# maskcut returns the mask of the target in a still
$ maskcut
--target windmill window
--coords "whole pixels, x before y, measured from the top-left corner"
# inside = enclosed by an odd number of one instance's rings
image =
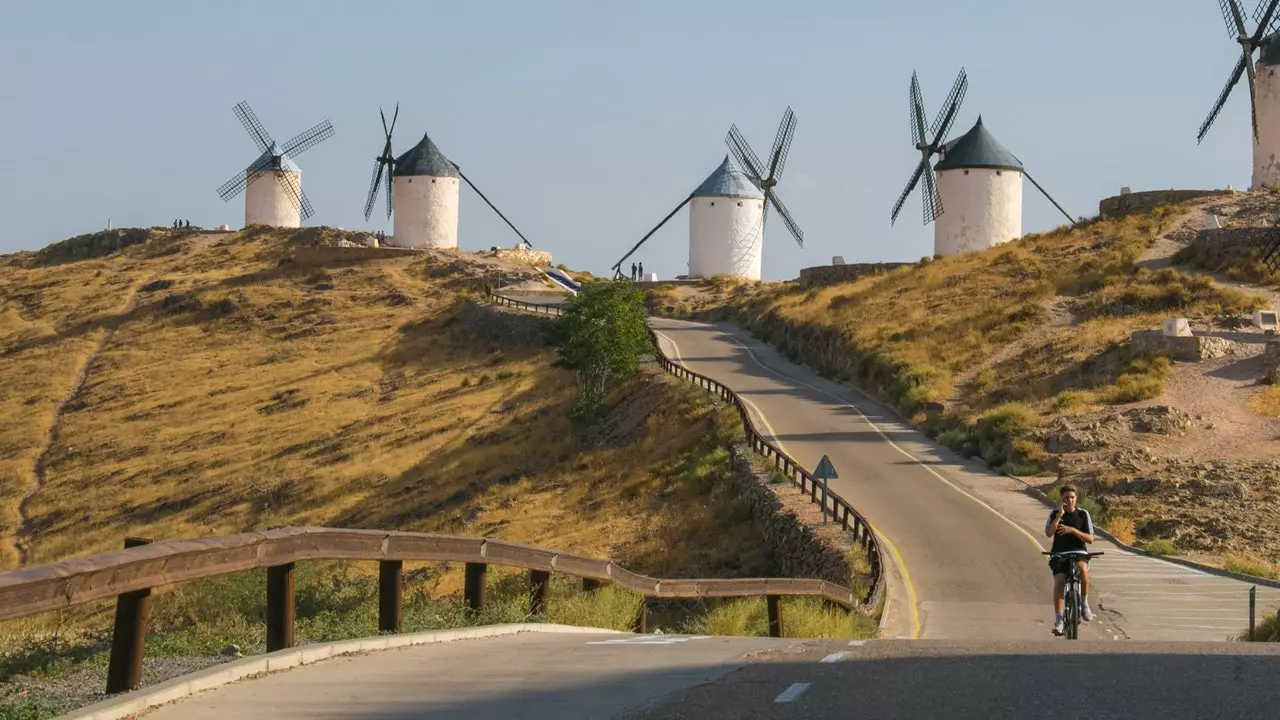
[[[738,201],[737,204],[738,207],[740,207],[744,204],[740,201]]]
[[[969,175],[969,170],[967,169],[964,170],[964,175]]]
[[[714,201],[710,201],[709,204],[709,206],[713,206],[715,205]]]
[[[1002,176],[1002,171],[998,170],[996,172],[997,176]]]

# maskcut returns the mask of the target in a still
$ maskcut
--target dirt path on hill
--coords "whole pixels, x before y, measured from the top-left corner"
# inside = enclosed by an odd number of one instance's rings
[[[18,568],[26,567],[30,556],[30,549],[27,540],[30,522],[28,508],[30,503],[43,488],[46,472],[45,461],[48,453],[58,438],[58,431],[65,406],[76,398],[83,389],[94,363],[114,332],[113,328],[104,328],[91,351],[84,357],[69,392],[55,405],[53,417],[32,467],[32,482],[27,493],[21,499],[18,506],[18,523],[10,542],[18,558]],[[140,288],[155,277],[154,275],[136,282],[130,290],[128,299],[119,312],[128,313],[134,309]]]

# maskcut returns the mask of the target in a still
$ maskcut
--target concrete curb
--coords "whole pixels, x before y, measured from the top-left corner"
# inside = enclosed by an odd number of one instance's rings
[[[407,634],[390,635],[307,645],[240,659],[168,680],[159,684],[123,694],[59,716],[57,720],[120,720],[157,706],[188,697],[197,693],[247,678],[297,667],[348,654],[419,645],[511,635],[528,632],[599,634],[629,634],[614,630],[544,623],[519,623]]]

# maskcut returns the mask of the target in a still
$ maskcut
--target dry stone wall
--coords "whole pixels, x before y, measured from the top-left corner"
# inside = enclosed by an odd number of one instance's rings
[[[827,285],[853,281],[864,276],[888,271],[911,263],[886,262],[884,263],[859,263],[851,264],[818,266],[801,269],[799,277],[800,284],[804,287]]]
[[[1215,248],[1219,250],[1251,249],[1260,245],[1272,230],[1268,227],[1248,227],[1240,228],[1207,229],[1199,231],[1196,235],[1194,243],[1204,248]]]
[[[1238,349],[1238,344],[1226,339],[1210,336],[1191,336],[1187,337],[1167,336],[1160,331],[1150,330],[1140,330],[1131,333],[1131,347],[1136,354],[1164,354],[1175,360],[1187,362],[1197,362],[1224,357]]]
[[[1263,376],[1266,381],[1275,384],[1280,382],[1280,340],[1267,341],[1262,361],[1263,365]]]
[[[760,464],[753,461],[742,447],[734,445],[730,452],[737,490],[749,503],[754,521],[772,555],[772,564],[780,577],[821,579],[847,587],[852,587],[852,572],[845,555],[853,546],[852,535],[830,527],[832,534],[847,535],[847,542],[839,544],[823,537],[792,509],[788,508],[781,493],[793,493],[801,503],[808,505],[808,497],[800,498],[800,493],[789,482],[773,484],[769,472]]]
[[[1136,192],[1105,198],[1099,202],[1099,214],[1104,219],[1118,218],[1128,215],[1149,212],[1159,206],[1178,203],[1201,197],[1230,195],[1232,191],[1222,190],[1169,190]]]
[[[553,317],[548,315],[540,315],[489,304],[469,301],[463,304],[459,319],[463,326],[472,336],[480,340],[505,347],[545,347],[546,343],[541,335]]]

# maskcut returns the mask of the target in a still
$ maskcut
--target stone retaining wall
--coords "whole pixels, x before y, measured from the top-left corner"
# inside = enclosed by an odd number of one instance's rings
[[[1247,227],[1239,228],[1205,229],[1197,232],[1194,243],[1202,247],[1222,250],[1239,249],[1247,249],[1259,246],[1272,230],[1268,227]]]
[[[882,263],[859,263],[851,264],[818,266],[800,269],[799,279],[801,286],[805,287],[834,284],[853,281],[864,276],[888,271],[912,263],[890,262]]]
[[[1164,190],[1137,192],[1105,198],[1099,202],[1099,214],[1104,219],[1123,217],[1127,215],[1148,212],[1159,206],[1178,203],[1201,197],[1230,195],[1232,191],[1222,190],[1171,190]]]
[[[542,340],[542,331],[555,316],[541,315],[480,302],[468,301],[463,305],[459,319],[462,324],[472,336],[480,340],[505,347],[545,347],[546,343]]]
[[[754,461],[741,446],[735,444],[730,450],[736,488],[750,504],[753,520],[771,552],[771,560],[779,577],[808,578],[821,579],[847,587],[852,587],[852,572],[845,554],[855,546],[851,533],[846,533],[833,526],[828,526],[831,535],[845,536],[846,543],[833,542],[820,536],[811,525],[789,508],[781,493],[791,493],[816,514],[819,510],[789,482],[771,484],[771,475],[763,465]]]
[[[1280,383],[1280,340],[1273,340],[1267,342],[1263,357],[1263,378],[1268,382],[1275,384]]]
[[[533,267],[549,267],[552,262],[552,253],[544,251],[511,249],[499,249],[485,254],[491,254],[495,257],[512,263],[529,265]]]
[[[1167,336],[1160,331],[1150,330],[1139,330],[1131,333],[1131,343],[1133,351],[1137,354],[1164,354],[1175,360],[1187,362],[1196,362],[1223,357],[1229,352],[1234,343],[1222,338],[1207,336],[1193,336],[1189,337]]]

